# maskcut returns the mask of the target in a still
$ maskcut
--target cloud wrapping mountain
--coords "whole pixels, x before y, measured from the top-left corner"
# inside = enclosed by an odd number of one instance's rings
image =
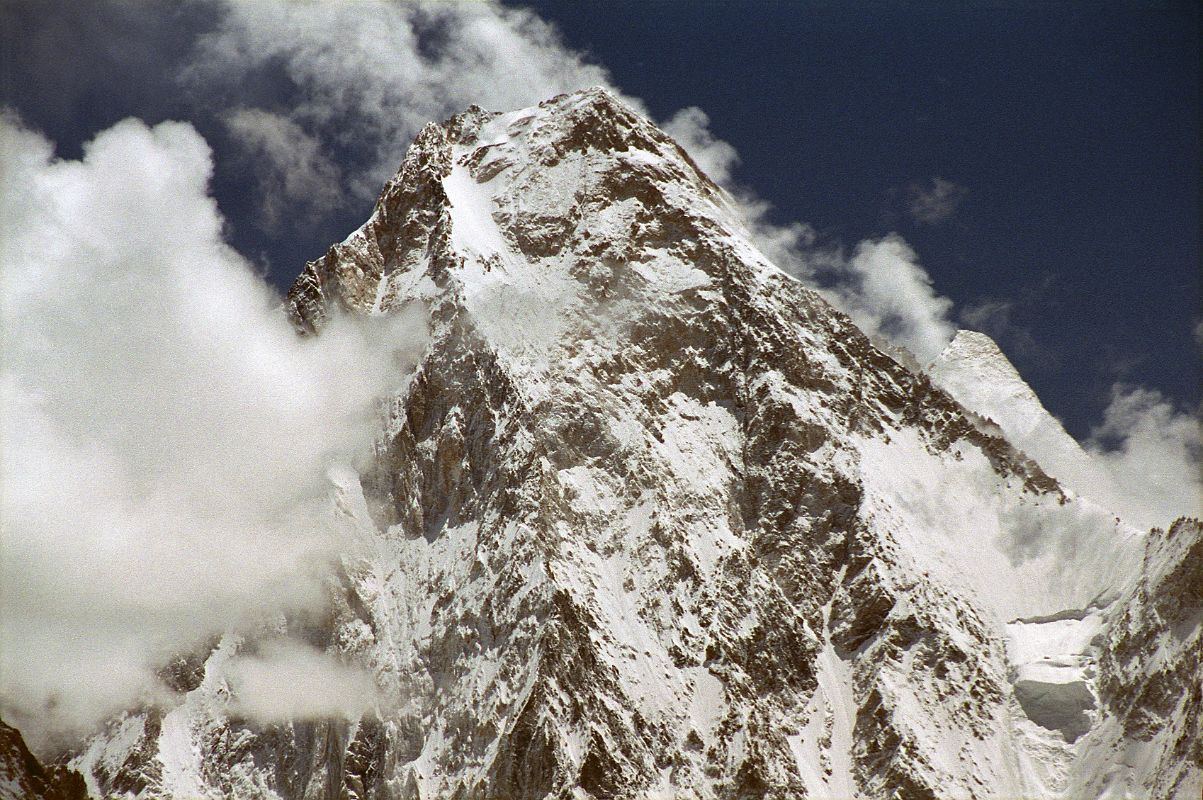
[[[213,167],[209,146],[189,123],[122,122],[94,137],[81,161],[55,160],[51,143],[9,116],[0,128],[3,247],[5,550],[2,670],[3,713],[42,732],[79,730],[137,700],[156,702],[165,690],[153,670],[164,656],[267,614],[320,607],[324,566],[346,542],[324,516],[327,465],[354,458],[369,441],[374,398],[394,388],[405,365],[382,341],[421,342],[422,331],[403,316],[383,335],[366,322],[336,321],[317,341],[297,341],[278,309],[279,299],[222,235],[226,224],[207,188]],[[312,219],[353,198],[374,198],[421,126],[474,103],[497,110],[524,106],[581,86],[613,83],[604,69],[565,47],[553,28],[533,14],[489,4],[313,4],[227,2],[201,5],[215,12],[215,24],[193,44],[178,76],[196,110],[209,106],[244,149],[259,179],[265,223]],[[712,133],[704,111],[686,107],[664,126],[710,175],[732,191],[751,236],[769,258],[808,285],[819,287],[867,332],[905,346],[926,362],[953,336],[952,303],[938,292],[910,246],[895,234],[845,248],[821,242],[809,225],[777,221],[768,205],[738,183],[738,152]],[[1139,498],[1148,514],[1167,520],[1198,490],[1198,430],[1191,419],[1144,389],[1119,390],[1088,449],[1109,467],[1124,498]]]
[[[204,140],[186,123],[121,122],[89,142],[82,161],[56,160],[50,143],[9,116],[0,121],[0,257],[5,269],[2,315],[5,354],[3,378],[3,600],[0,698],[5,716],[40,738],[51,731],[76,731],[137,702],[157,703],[166,691],[154,671],[172,654],[276,613],[321,608],[327,561],[351,547],[328,511],[326,467],[362,457],[374,431],[376,398],[400,385],[425,331],[406,314],[386,320],[335,320],[328,337],[300,339],[281,312],[279,298],[222,238],[223,221],[207,189],[212,157]]]

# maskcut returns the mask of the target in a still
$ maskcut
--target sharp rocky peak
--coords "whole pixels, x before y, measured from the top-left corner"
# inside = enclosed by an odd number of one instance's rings
[[[473,108],[443,123],[427,125],[418,136],[395,177],[386,186],[368,223],[320,259],[309,265],[288,296],[295,321],[313,331],[332,304],[359,311],[381,311],[415,300],[429,302],[449,288],[470,294],[484,284],[532,285],[572,271],[582,259],[649,262],[655,249],[698,248],[701,238],[739,234],[742,227],[733,205],[671,138],[601,87],[549,99],[538,106],[504,114]],[[674,277],[644,273],[645,280],[659,280],[672,292]],[[592,289],[605,295],[607,287],[594,285]]]
[[[368,222],[304,270],[288,297],[294,321],[313,333],[333,311],[381,315],[416,303],[426,310],[433,336],[414,377],[386,406],[370,465],[337,486],[340,511],[372,546],[344,563],[326,624],[308,638],[373,673],[379,705],[360,720],[314,720],[259,726],[230,716],[222,669],[244,640],[231,634],[187,672],[178,709],[131,712],[74,759],[95,793],[171,796],[183,786],[237,797],[526,798],[911,798],[1080,797],[1122,786],[1150,786],[1163,797],[1198,795],[1198,743],[1198,692],[1188,688],[1201,634],[1194,609],[1150,599],[1120,618],[1124,598],[1158,598],[1197,583],[1200,526],[1187,522],[1149,543],[1073,496],[926,377],[877,349],[845,316],[777,269],[752,245],[733,205],[668,136],[604,90],[595,88],[501,115],[474,108],[420,133]],[[1139,671],[1153,659],[1166,670],[1165,689],[1150,694]],[[1166,566],[1141,577],[1150,552]]]

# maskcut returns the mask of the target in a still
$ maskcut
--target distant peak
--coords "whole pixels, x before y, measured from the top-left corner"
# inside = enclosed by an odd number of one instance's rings
[[[996,388],[1006,387],[1012,394],[1035,397],[1012,363],[993,339],[985,333],[964,329],[957,331],[951,342],[930,366],[928,371],[940,382],[953,382],[984,380]]]
[[[1007,383],[1024,383],[1015,367],[996,342],[987,334],[971,330],[962,329],[957,331],[952,340],[929,367],[929,372],[937,373],[953,368],[959,364],[973,365],[974,371],[990,373],[993,380],[1005,379]]]

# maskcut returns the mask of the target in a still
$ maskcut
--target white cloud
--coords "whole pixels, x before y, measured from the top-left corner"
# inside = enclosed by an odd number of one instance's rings
[[[332,655],[289,640],[261,643],[254,654],[237,656],[225,667],[231,691],[228,713],[268,724],[289,720],[340,717],[357,720],[377,702],[377,689],[371,675],[362,669],[338,660]]]
[[[918,262],[916,254],[900,236],[890,235],[878,240],[865,240],[858,244],[851,259],[837,263],[836,284],[826,292],[868,334],[881,337],[907,349],[923,363],[932,361],[949,342],[956,329],[948,319],[953,302],[935,292],[930,277]]]
[[[682,146],[704,173],[721,185],[730,185],[733,170],[739,163],[738,153],[732,145],[716,137],[709,128],[710,122],[708,115],[699,108],[692,106],[677,111],[663,126],[663,130]]]
[[[1077,501],[1062,503],[1056,495],[1033,496],[1011,490],[980,449],[962,444],[954,446],[953,453],[931,454],[916,431],[902,431],[885,438],[869,440],[861,446],[861,476],[866,492],[866,512],[875,516],[882,527],[892,532],[907,557],[918,557],[925,570],[946,571],[943,582],[975,593],[986,611],[1006,620],[1084,606],[1132,569],[1133,540],[1108,512],[1095,504]]]
[[[1103,474],[1094,482],[1101,490],[1100,502],[1109,503],[1127,519],[1142,527],[1166,527],[1179,515],[1203,516],[1203,436],[1198,415],[1179,411],[1159,392],[1147,388],[1115,385],[1102,424],[1094,428],[1084,447]],[[1089,475],[1083,477],[1083,493],[1089,494]]]
[[[953,302],[935,292],[931,278],[918,261],[917,255],[901,237],[894,233],[878,240],[865,240],[857,244],[850,259],[840,247],[820,246],[814,228],[802,222],[778,223],[771,219],[772,207],[749,188],[736,183],[733,177],[740,158],[735,148],[712,133],[708,116],[700,108],[688,107],[671,116],[663,127],[690,155],[700,168],[734,197],[750,236],[769,260],[805,284],[817,290],[850,316],[866,333],[905,348],[925,362],[935,359],[956,330],[949,317]],[[937,188],[949,194],[944,182],[937,179]]]
[[[968,194],[968,188],[939,177],[934,177],[927,183],[913,183],[907,187],[907,211],[914,220],[922,224],[934,225],[946,221],[954,215]]]
[[[222,115],[228,129],[245,147],[251,165],[258,175],[264,221],[269,228],[277,228],[285,214],[294,213],[303,222],[334,208],[341,202],[340,171],[337,165],[321,151],[321,144],[288,117],[259,109],[236,108]]]
[[[859,242],[850,260],[839,248],[818,246],[815,229],[802,222],[777,223],[770,219],[772,207],[748,188],[734,182],[734,172],[740,161],[735,147],[713,135],[708,117],[700,108],[690,107],[678,111],[662,127],[684,148],[703,171],[732,194],[752,239],[771,262],[821,293],[849,315],[867,333],[905,348],[925,362],[936,358],[956,330],[949,317],[953,302],[935,292],[931,279],[908,244],[898,234]]]
[[[1013,302],[1006,300],[989,299],[964,306],[959,313],[960,320],[973,330],[980,331],[989,335],[996,340],[1000,339],[1003,332],[1009,330],[1012,326],[1012,315],[1014,308]]]
[[[375,398],[404,380],[403,356],[425,332],[404,318],[378,323],[341,319],[316,340],[296,337],[280,309],[280,300],[221,238],[222,219],[206,189],[212,163],[207,145],[189,124],[122,121],[87,144],[82,161],[54,160],[50,144],[9,115],[0,122],[0,255],[4,268],[0,313],[5,351],[0,449],[4,559],[0,563],[0,710],[38,740],[55,731],[79,730],[135,701],[155,701],[164,691],[153,673],[166,657],[267,613],[319,605],[325,565],[344,547],[328,509],[326,467],[362,454],[374,431]]]
[[[509,110],[534,104],[562,92],[610,82],[607,72],[564,47],[555,29],[530,12],[489,3],[398,3],[370,0],[349,5],[338,3],[294,3],[281,0],[252,3],[225,1],[217,30],[202,37],[183,80],[206,95],[235,90],[250,79],[280,68],[298,90],[296,103],[262,110],[318,143],[326,160],[359,160],[345,175],[345,189],[360,200],[372,200],[395,171],[414,135],[428,122],[440,120],[476,104],[494,110]],[[257,129],[251,128],[243,138],[252,149],[258,148],[278,173],[308,172],[308,163],[299,163],[285,150],[263,151]]]

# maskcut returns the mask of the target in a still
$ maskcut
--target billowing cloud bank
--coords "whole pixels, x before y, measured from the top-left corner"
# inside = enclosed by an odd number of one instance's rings
[[[377,689],[371,676],[363,671],[339,662],[322,652],[291,640],[272,640],[258,647],[257,652],[234,659],[227,672],[231,691],[230,713],[270,723],[289,720],[340,717],[357,720],[378,702]]]
[[[1203,435],[1198,414],[1179,411],[1160,393],[1155,390],[1118,384],[1112,388],[1112,396],[1101,425],[1095,427],[1084,446],[1089,458],[1077,477],[1081,492],[1112,508],[1135,525],[1167,527],[1180,514],[1203,518]]]
[[[0,258],[4,266],[2,318],[4,342],[2,439],[3,531],[0,697],[3,716],[36,734],[81,728],[134,702],[155,702],[164,690],[154,671],[168,656],[273,612],[306,610],[321,604],[324,564],[348,548],[327,510],[325,468],[362,455],[374,430],[374,400],[401,382],[425,329],[404,317],[387,320],[339,320],[318,339],[300,339],[279,309],[279,299],[221,238],[222,220],[206,186],[212,164],[209,148],[189,124],[124,121],[89,142],[83,161],[54,160],[50,143],[9,116],[0,121]]]

